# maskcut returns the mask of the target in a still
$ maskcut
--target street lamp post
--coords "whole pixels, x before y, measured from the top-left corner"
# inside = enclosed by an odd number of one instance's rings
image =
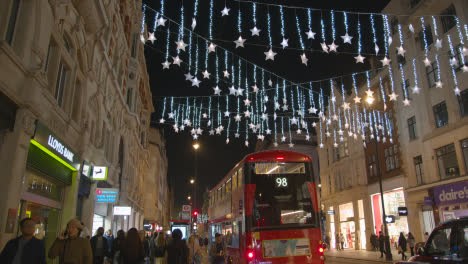
[[[191,179],[190,183],[193,184],[193,203],[195,208],[197,208],[197,189],[198,165],[198,160],[197,162],[198,157],[197,153],[200,146],[198,143],[194,143],[196,144],[193,144],[194,152],[194,169],[195,169],[193,181],[193,183]]]
[[[381,198],[382,214],[382,218],[384,226],[385,251],[386,259],[387,260],[392,260],[392,254],[390,248],[390,243],[387,223],[386,221],[386,217],[384,201],[384,196],[382,184],[382,175],[380,165],[379,153],[378,149],[377,138],[377,127],[374,127],[372,133],[373,133],[375,150],[376,154],[376,165],[377,173],[379,181],[380,194]],[[366,100],[369,105],[370,105],[374,102],[374,98],[372,96],[368,96]]]

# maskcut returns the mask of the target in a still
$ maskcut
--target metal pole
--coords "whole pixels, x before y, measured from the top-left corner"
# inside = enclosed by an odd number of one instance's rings
[[[197,187],[196,189],[198,182],[198,178],[197,180],[198,174],[198,167],[197,154],[198,150],[196,148],[195,151],[195,156],[194,160],[195,164],[194,163],[195,168],[195,172],[194,179],[195,180],[193,188],[194,192],[194,208],[197,209]]]
[[[374,128],[373,131],[375,145],[376,157],[377,175],[378,173],[380,192],[381,197],[382,213],[382,217],[384,225],[385,250],[386,260],[392,260],[392,254],[390,248],[390,243],[388,231],[388,225],[387,227],[385,208],[384,201],[384,197],[382,183],[382,176],[380,166],[378,147],[376,137],[377,137],[376,132],[376,128]]]

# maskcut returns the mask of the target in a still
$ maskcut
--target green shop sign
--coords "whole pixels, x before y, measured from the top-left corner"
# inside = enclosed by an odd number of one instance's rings
[[[37,145],[38,142],[41,146],[57,156],[69,165],[70,165],[76,169],[78,169],[80,164],[80,157],[68,146],[43,124],[36,120],[36,129],[33,138],[33,144]]]

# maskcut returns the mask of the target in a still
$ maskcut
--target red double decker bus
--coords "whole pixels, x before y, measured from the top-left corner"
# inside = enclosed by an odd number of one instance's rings
[[[209,216],[209,235],[213,243],[216,232],[223,235],[227,250],[226,255],[230,263],[252,264],[257,263],[324,263],[324,249],[321,239],[321,235],[316,185],[313,175],[312,161],[308,156],[298,153],[287,151],[266,151],[252,154],[247,156],[241,161],[210,191]]]

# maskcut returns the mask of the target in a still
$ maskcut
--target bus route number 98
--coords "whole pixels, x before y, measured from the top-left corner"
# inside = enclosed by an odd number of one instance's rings
[[[289,186],[288,185],[288,183],[287,178],[283,177],[278,177],[277,179],[276,177],[276,181],[275,179],[278,188],[285,187]]]

